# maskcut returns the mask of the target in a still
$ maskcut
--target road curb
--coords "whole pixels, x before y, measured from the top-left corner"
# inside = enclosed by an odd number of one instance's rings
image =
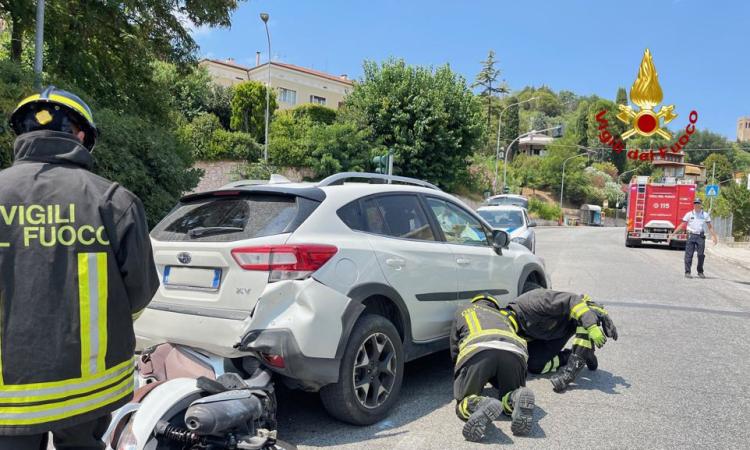
[[[719,252],[714,249],[709,247],[706,249],[710,255],[723,259],[728,262],[743,268],[744,269],[750,271],[750,261],[745,261],[731,257],[725,255]]]

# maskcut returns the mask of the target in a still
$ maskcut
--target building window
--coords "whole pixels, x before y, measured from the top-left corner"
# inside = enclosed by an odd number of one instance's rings
[[[279,100],[284,103],[292,105],[296,105],[296,91],[288,89],[283,88],[279,88]]]
[[[310,95],[310,102],[314,104],[322,105],[326,105],[326,98],[314,95]]]

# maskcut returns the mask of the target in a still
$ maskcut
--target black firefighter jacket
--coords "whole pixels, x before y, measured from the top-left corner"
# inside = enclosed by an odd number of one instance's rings
[[[527,338],[542,340],[553,340],[573,336],[579,323],[585,329],[598,323],[598,317],[587,305],[588,296],[543,289],[535,289],[519,296],[508,304],[508,308],[515,312],[520,334]]]
[[[92,162],[91,153],[69,134],[45,130],[24,134],[15,141],[15,165],[0,172],[0,435],[32,434],[76,425],[105,415],[129,401],[133,392],[134,342],[132,317],[148,305],[160,282],[153,261],[143,206],[136,196],[120,186],[89,172]]]
[[[501,314],[499,310],[480,301],[457,311],[453,320],[450,338],[450,347],[451,357],[454,362],[454,373],[458,373],[463,366],[474,354],[489,349],[496,349],[514,352],[520,355],[526,362],[528,355],[526,341],[517,335],[506,315]]]

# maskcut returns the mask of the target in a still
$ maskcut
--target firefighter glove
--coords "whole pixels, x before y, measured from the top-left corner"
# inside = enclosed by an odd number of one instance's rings
[[[602,329],[597,325],[591,325],[587,330],[589,338],[593,341],[597,348],[601,348],[606,341],[606,337],[602,331]]]
[[[602,326],[605,336],[613,339],[616,341],[618,339],[618,335],[617,330],[615,325],[604,306],[597,303],[593,301],[587,301],[588,306],[594,311],[598,318],[598,323]]]

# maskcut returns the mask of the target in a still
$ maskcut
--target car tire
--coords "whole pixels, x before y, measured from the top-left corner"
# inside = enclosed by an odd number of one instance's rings
[[[537,289],[542,289],[543,287],[535,282],[527,279],[524,284],[522,290],[521,294]]]
[[[331,416],[341,421],[356,425],[370,425],[385,418],[397,400],[402,383],[404,368],[404,357],[403,346],[398,332],[393,324],[383,316],[367,314],[359,318],[352,331],[343,355],[339,371],[339,382],[325,386],[319,391],[322,403]],[[378,394],[382,388],[386,390]],[[366,383],[369,376],[370,382]]]

